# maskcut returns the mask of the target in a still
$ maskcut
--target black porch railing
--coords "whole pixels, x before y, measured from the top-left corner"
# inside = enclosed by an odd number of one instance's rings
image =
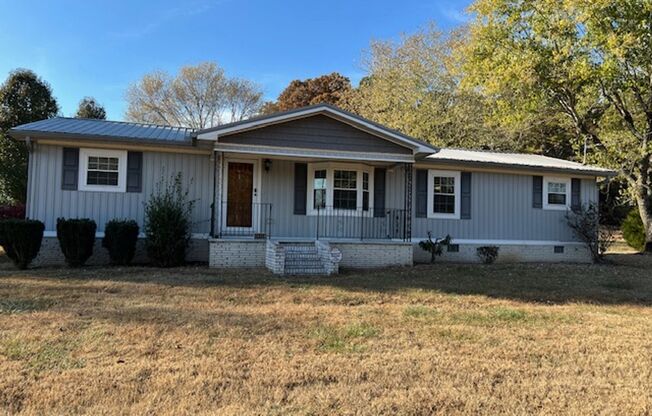
[[[217,233],[219,237],[251,237],[263,239],[270,238],[272,217],[272,203],[259,203],[243,204],[235,202],[222,202],[219,215],[220,221],[218,225],[219,232]]]
[[[331,207],[324,207],[315,209],[315,238],[334,238],[368,240],[377,239],[398,239],[406,241],[410,238],[408,234],[406,210],[402,209],[365,210],[361,209],[339,209]]]

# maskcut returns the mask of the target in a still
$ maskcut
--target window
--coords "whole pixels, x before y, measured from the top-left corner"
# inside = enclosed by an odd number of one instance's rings
[[[104,185],[117,186],[119,175],[118,170],[119,162],[119,158],[115,157],[109,157],[89,156],[88,161],[87,185]]]
[[[80,149],[79,190],[86,191],[94,191],[125,192],[126,185],[127,151],[122,151],[91,149]]]
[[[560,178],[544,177],[544,209],[555,209],[564,210],[568,209],[570,201],[570,178]]]
[[[440,218],[459,219],[460,215],[460,172],[449,171],[429,170],[428,185],[428,216],[431,218]]]
[[[327,171],[324,169],[320,170],[314,170],[313,193],[313,207],[316,209],[324,209],[326,206],[327,178]]]
[[[357,200],[357,171],[345,170],[334,170],[333,201],[333,209],[341,209],[354,210],[358,207]]]
[[[364,165],[340,163],[317,163],[309,165],[308,174],[312,179],[309,183],[308,213],[315,216],[318,210],[339,210],[369,212],[372,208],[372,199],[370,195],[373,191],[373,168]]]
[[[362,205],[363,211],[369,211],[369,173],[367,172],[362,172],[363,181],[362,186]]]

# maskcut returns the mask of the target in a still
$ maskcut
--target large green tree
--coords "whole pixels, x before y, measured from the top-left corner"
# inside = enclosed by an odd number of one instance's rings
[[[84,97],[79,103],[77,111],[75,115],[76,118],[82,118],[97,119],[106,120],[106,111],[104,107],[100,104],[92,97]]]
[[[652,2],[643,0],[479,0],[471,7],[476,16],[471,26],[471,37],[466,54],[467,83],[475,90],[479,89],[495,102],[495,115],[506,123],[518,123],[535,118],[542,111],[555,111],[575,130],[576,148],[586,151],[587,160],[607,164],[617,169],[628,181],[646,229],[648,252],[652,249]]]
[[[49,84],[44,81],[33,72],[25,69],[18,69],[10,73],[8,78],[0,87],[0,190],[5,193],[8,198],[20,202],[25,202],[27,186],[27,167],[28,151],[26,145],[11,138],[6,134],[9,129],[18,125],[53,117],[58,113],[59,109]]]
[[[417,32],[403,37],[398,42],[382,41],[372,42],[370,49],[364,59],[367,74],[358,87],[347,96],[345,108],[378,122],[437,145],[481,149],[523,151],[566,157],[573,151],[566,144],[566,130],[560,127],[553,114],[543,117],[539,123],[506,126],[490,118],[492,102],[477,91],[459,88],[462,75],[462,56],[459,52],[468,41],[468,34],[464,28],[448,33],[441,32],[432,24]]]
[[[284,111],[315,104],[325,103],[338,106],[342,105],[342,100],[345,95],[349,93],[352,87],[349,79],[341,74],[336,72],[303,80],[293,80],[281,93],[275,102],[266,102],[261,113],[268,114],[279,111]]]

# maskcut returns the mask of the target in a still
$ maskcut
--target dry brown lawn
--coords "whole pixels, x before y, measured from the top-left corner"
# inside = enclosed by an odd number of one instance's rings
[[[140,267],[126,268],[39,269],[16,273],[5,263],[0,265],[0,414],[371,414],[647,414],[652,413],[652,257],[621,254],[608,266],[572,265],[439,265],[358,273],[345,273],[333,278],[279,278],[262,271],[227,272],[196,267],[167,270]]]

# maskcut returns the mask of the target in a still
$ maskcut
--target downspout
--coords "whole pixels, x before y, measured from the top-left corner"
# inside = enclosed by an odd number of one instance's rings
[[[213,191],[211,207],[210,231],[210,235],[213,239],[215,236],[215,217],[216,207],[215,207],[217,192],[217,178],[218,160],[218,156],[217,151],[214,150],[213,153],[214,164],[213,175]]]

